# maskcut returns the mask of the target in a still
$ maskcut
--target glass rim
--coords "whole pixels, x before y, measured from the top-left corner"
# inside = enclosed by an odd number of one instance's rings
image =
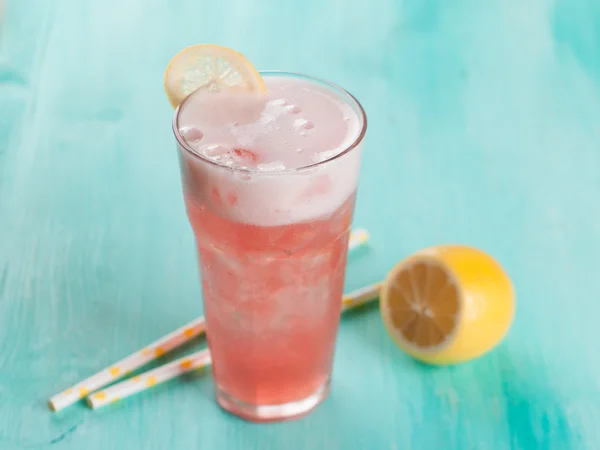
[[[276,75],[300,77],[306,79],[317,82],[337,91],[357,109],[357,114],[361,122],[361,129],[355,139],[340,152],[322,161],[299,167],[270,172],[254,169],[229,167],[218,163],[197,153],[185,140],[179,131],[179,118],[181,109],[189,100],[195,91],[191,93],[180,103],[175,110],[172,121],[172,129],[179,146],[193,157],[216,167],[235,173],[247,173],[269,175],[289,174],[314,169],[342,157],[360,145],[366,133],[367,127],[367,118],[365,110],[359,101],[350,92],[338,85],[323,79],[302,73],[279,70],[262,70],[258,72],[262,75]]]

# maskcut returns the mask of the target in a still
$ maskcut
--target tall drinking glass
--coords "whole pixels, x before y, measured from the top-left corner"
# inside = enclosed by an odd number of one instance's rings
[[[188,216],[195,235],[201,276],[208,343],[212,356],[217,402],[226,410],[249,420],[258,421],[282,420],[306,414],[325,398],[329,390],[333,357],[341,307],[349,234],[354,208],[362,144],[366,129],[366,115],[357,100],[338,86],[304,75],[280,72],[261,72],[267,89],[254,113],[237,104],[235,96],[191,94],[174,113],[173,128],[177,141],[184,196]],[[241,122],[236,115],[236,107],[244,113]]]

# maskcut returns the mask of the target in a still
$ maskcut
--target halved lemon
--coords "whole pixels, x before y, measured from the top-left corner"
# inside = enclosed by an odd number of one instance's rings
[[[164,75],[164,85],[165,91],[172,106],[176,107],[191,93],[199,89],[211,92],[231,91],[254,92],[265,92],[265,85],[259,73],[249,61],[240,53],[229,48],[213,44],[198,44],[184,49],[175,55],[169,63]]]
[[[492,257],[480,250],[466,246],[448,245],[425,249],[407,258],[391,270],[385,281],[380,294],[380,308],[383,320],[390,335],[401,348],[418,360],[434,364],[451,364],[469,360],[484,354],[498,344],[508,331],[514,316],[514,292],[511,281],[503,269]]]

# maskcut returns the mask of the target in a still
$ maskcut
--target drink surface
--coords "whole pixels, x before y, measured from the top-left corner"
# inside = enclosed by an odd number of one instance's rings
[[[220,404],[224,395],[246,405],[279,405],[299,402],[328,386],[341,305],[349,231],[353,213],[360,155],[360,148],[309,169],[292,170],[323,162],[343,152],[358,138],[363,120],[349,99],[316,82],[289,76],[267,76],[265,80],[268,92],[262,96],[215,94],[195,94],[182,105],[178,126],[192,152],[181,149],[180,159],[187,212],[196,237],[199,258],[209,342]],[[237,414],[257,417],[238,409]]]
[[[344,151],[358,136],[361,126],[359,117],[346,99],[329,88],[314,81],[284,76],[266,76],[265,81],[267,88],[266,94],[223,93],[217,94],[199,91],[186,101],[179,116],[179,126],[183,137],[193,150],[205,158],[228,167],[264,172],[275,172],[303,167],[324,161]]]

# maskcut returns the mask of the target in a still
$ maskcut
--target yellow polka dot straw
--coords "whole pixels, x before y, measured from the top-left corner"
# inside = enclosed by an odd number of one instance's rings
[[[130,355],[71,387],[53,396],[48,402],[49,408],[54,411],[58,411],[74,403],[95,391],[128,375],[133,371],[160,357],[164,354],[178,347],[206,331],[205,317],[200,317],[154,342],[143,349]],[[349,251],[367,243],[369,235],[365,229],[357,229],[351,233],[349,241]]]
[[[89,396],[86,400],[89,406],[94,409],[101,407],[140,392],[177,377],[185,373],[207,366],[211,364],[209,349],[205,349],[156,368],[140,375],[116,384]],[[342,300],[342,312],[374,300],[378,297],[381,284],[377,283],[358,290],[344,296]]]
[[[205,367],[211,364],[210,354],[208,350],[207,349],[176,360],[140,375],[116,384],[103,390],[97,392],[87,397],[86,401],[91,408],[95,409],[120,400],[164,382],[168,381],[185,373]]]
[[[199,335],[205,332],[206,327],[204,317],[200,317],[158,340],[139,351],[117,362],[77,384],[52,397],[48,403],[51,410],[58,411],[87,396],[92,392],[128,375],[135,370]]]
[[[349,240],[348,246],[350,251],[351,251],[367,243],[369,239],[369,234],[367,230],[363,229],[357,229],[352,231]]]
[[[383,283],[379,282],[360,289],[354,291],[349,294],[345,295],[342,300],[342,312],[349,310],[370,302],[374,300],[379,296],[379,292],[382,284]]]

